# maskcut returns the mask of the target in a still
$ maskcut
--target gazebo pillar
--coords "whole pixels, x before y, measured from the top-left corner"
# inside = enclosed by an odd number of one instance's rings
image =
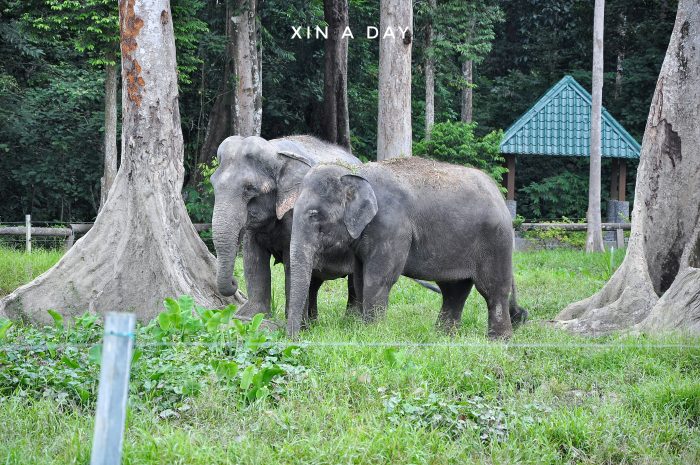
[[[608,222],[614,223],[625,222],[629,221],[629,202],[625,201],[626,191],[626,163],[624,159],[612,159],[612,167],[610,193],[610,200],[608,201],[607,216]]]
[[[508,170],[503,181],[507,191],[506,202],[512,218],[515,218],[517,210],[517,203],[515,199],[515,155],[509,154],[505,156],[505,166]]]

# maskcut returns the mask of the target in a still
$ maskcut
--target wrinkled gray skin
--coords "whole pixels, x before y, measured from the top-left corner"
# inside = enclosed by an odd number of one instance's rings
[[[232,273],[240,241],[243,240],[244,272],[247,284],[248,302],[239,310],[238,315],[247,316],[263,313],[270,317],[271,283],[270,256],[285,264],[287,296],[289,291],[289,247],[292,223],[292,208],[298,196],[300,183],[307,171],[316,163],[339,161],[350,164],[360,164],[359,160],[339,147],[308,136],[296,136],[268,141],[259,137],[232,136],[223,141],[218,148],[219,167],[211,178],[215,195],[215,204],[212,223],[213,239],[218,259],[217,282],[219,292],[226,296],[234,295],[239,286]],[[324,280],[346,276],[353,271],[352,254],[346,253],[322,268],[315,268],[307,287],[310,318],[315,318],[317,291]],[[349,279],[349,306],[353,305],[354,293]]]
[[[449,332],[460,324],[463,307],[473,285],[488,303],[488,335],[492,338],[509,338],[513,327],[527,318],[527,312],[516,305],[512,273],[513,230],[511,217],[498,187],[487,175],[478,170],[413,157],[366,164],[353,169],[335,164],[318,165],[307,173],[296,205],[290,249],[292,281],[287,333],[294,338],[301,328],[301,318],[312,269],[324,265],[324,258],[331,250],[338,254],[349,249],[355,254],[355,288],[362,301],[362,311],[365,321],[372,321],[386,310],[390,290],[400,275],[436,281],[442,292],[443,301],[437,324]]]

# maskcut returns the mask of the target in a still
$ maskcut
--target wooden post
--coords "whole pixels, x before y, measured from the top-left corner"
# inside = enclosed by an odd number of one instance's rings
[[[506,161],[508,170],[507,177],[507,200],[515,200],[515,155],[506,155]]]
[[[27,253],[31,253],[31,216],[32,215],[28,214],[25,216],[26,242],[26,251]]]
[[[616,245],[618,249],[623,249],[625,245],[624,238],[624,231],[621,229],[617,229],[616,232]]]
[[[69,234],[66,238],[64,243],[64,247],[65,251],[68,251],[73,246],[75,238],[75,233],[71,225]]]
[[[625,201],[626,193],[626,161],[620,158],[619,163],[619,173],[618,190],[618,194],[617,199],[620,201]]]
[[[121,464],[121,458],[128,393],[128,384],[134,337],[135,315],[131,313],[122,313],[110,312],[106,316],[99,384],[91,461],[91,465],[117,465]]]
[[[618,183],[618,179],[620,171],[620,161],[617,159],[612,159],[611,173],[610,196],[610,200],[619,200],[618,195],[619,190]]]

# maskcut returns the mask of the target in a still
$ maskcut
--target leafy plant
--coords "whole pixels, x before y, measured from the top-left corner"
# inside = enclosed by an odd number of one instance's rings
[[[165,299],[163,312],[149,324],[137,327],[130,381],[131,404],[135,408],[153,411],[163,418],[179,417],[190,408],[191,402],[209,383],[223,384],[241,405],[269,398],[278,399],[284,395],[286,382],[306,371],[299,363],[300,346],[281,344],[280,333],[272,333],[262,327],[263,314],[256,315],[249,323],[234,318],[235,306],[231,305],[221,309],[205,309],[196,306],[191,296],[181,296],[176,299]],[[0,321],[0,340],[4,342],[0,350],[0,398],[17,395],[34,398],[49,397],[63,404],[92,408],[96,399],[101,351],[102,328],[98,316],[88,313],[67,323],[59,313],[50,311],[55,325],[42,328],[15,326],[7,320]]]
[[[450,436],[457,436],[468,431],[473,431],[478,433],[482,441],[502,441],[507,438],[508,432],[505,414],[500,406],[488,404],[484,398],[477,396],[461,399],[444,399],[432,392],[422,396],[420,392],[407,398],[399,392],[386,393],[382,391],[382,396],[385,408],[390,421],[397,424],[403,420],[408,419],[415,425],[420,427],[443,430]]]
[[[504,160],[499,151],[500,142],[503,136],[503,131],[494,131],[481,138],[475,136],[476,123],[446,122],[434,125],[429,139],[425,139],[414,144],[414,154],[447,162],[471,166],[487,173],[500,185],[503,175],[508,170],[503,166]]]

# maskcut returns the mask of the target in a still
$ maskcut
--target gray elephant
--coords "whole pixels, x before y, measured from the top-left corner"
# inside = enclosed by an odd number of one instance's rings
[[[215,203],[212,223],[213,239],[218,261],[217,278],[218,289],[222,295],[231,296],[237,293],[238,284],[233,275],[234,264],[241,239],[243,243],[244,271],[247,284],[248,302],[237,312],[244,317],[259,313],[270,314],[271,288],[270,257],[284,263],[287,295],[289,290],[289,247],[292,223],[292,208],[298,196],[300,181],[312,165],[321,162],[339,161],[352,165],[361,163],[358,159],[339,147],[308,136],[301,135],[267,141],[259,137],[230,136],[220,144],[217,154],[219,166],[211,178],[215,195]],[[316,299],[318,290],[324,280],[346,276],[353,271],[352,254],[346,253],[322,268],[315,268],[308,284],[308,315],[313,319],[316,315]],[[355,295],[349,278],[349,305],[353,305]]]
[[[291,299],[287,324],[287,334],[294,338],[300,330],[301,315],[313,266],[331,249],[338,253],[348,249],[355,255],[354,279],[358,296],[362,296],[362,312],[366,321],[372,321],[386,310],[390,290],[400,275],[437,282],[443,298],[438,324],[450,332],[459,324],[465,301],[474,285],[486,300],[488,307],[488,335],[492,338],[509,338],[513,327],[526,319],[528,313],[516,304],[512,265],[513,233],[511,217],[498,187],[492,179],[479,170],[413,157],[355,166],[336,164],[318,165],[306,174],[295,208],[290,248],[291,264]]]

